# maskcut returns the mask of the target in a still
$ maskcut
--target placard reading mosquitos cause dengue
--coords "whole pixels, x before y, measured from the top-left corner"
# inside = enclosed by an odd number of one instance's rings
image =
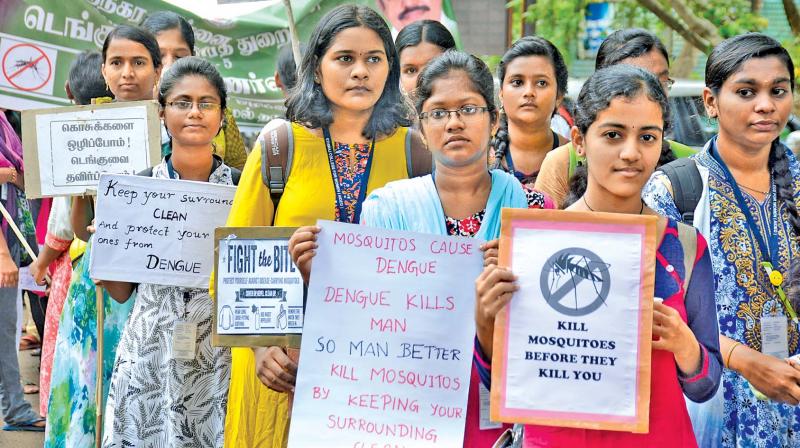
[[[142,101],[24,111],[22,117],[24,160],[39,162],[26,164],[25,178],[26,194],[29,198],[58,196],[81,195],[96,188],[101,174],[136,174],[160,161],[160,130],[156,102]]]
[[[235,187],[201,182],[152,178],[140,176],[114,175],[101,175],[97,193],[97,205],[95,213],[95,233],[90,264],[91,277],[96,279],[158,284],[200,288],[208,288],[213,265],[215,228],[223,226],[233,201]]]
[[[289,441],[289,447],[369,447],[400,446],[408,448],[457,447],[463,444],[472,359],[475,299],[473,279],[481,273],[483,262],[478,240],[375,229],[357,225],[320,221],[319,247],[313,261]]]
[[[498,314],[495,327],[491,399],[491,418],[498,421],[647,433],[649,422],[650,371],[656,228],[657,217],[583,212],[503,209],[499,264],[510,268],[519,278],[519,288],[506,308]]]
[[[288,239],[296,228],[274,227],[260,227],[242,228],[227,227],[216,229],[215,239],[216,243],[215,253],[216,259],[214,296],[216,300],[216,308],[213,341],[215,345],[236,346],[265,346],[274,345],[298,347],[303,325],[303,280],[288,251]]]

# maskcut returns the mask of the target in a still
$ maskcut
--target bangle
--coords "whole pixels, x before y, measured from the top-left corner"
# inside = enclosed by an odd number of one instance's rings
[[[742,345],[742,343],[737,341],[735,344],[734,343],[730,349],[729,349],[725,360],[724,367],[730,369],[730,360],[733,352],[738,346]]]

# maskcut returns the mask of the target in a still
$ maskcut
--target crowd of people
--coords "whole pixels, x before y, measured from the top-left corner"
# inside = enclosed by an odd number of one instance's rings
[[[160,105],[162,161],[141,175],[238,186],[226,225],[298,227],[289,242],[289,252],[306,282],[311,278],[320,218],[386,229],[483,239],[484,270],[475,281],[475,341],[463,447],[491,447],[510,424],[484,430],[479,423],[480,388],[490,389],[495,318],[519,288],[513,271],[497,266],[501,208],[536,208],[658,216],[655,270],[654,309],[649,430],[647,434],[527,425],[518,446],[800,447],[800,363],[790,358],[800,352],[800,329],[794,316],[800,302],[800,211],[800,163],[779,138],[792,113],[796,69],[788,52],[777,40],[760,33],[741,34],[721,42],[707,58],[703,102],[708,116],[718,124],[718,133],[699,151],[671,140],[670,71],[668,50],[651,31],[627,28],[610,34],[597,51],[596,71],[584,83],[573,107],[565,108],[568,74],[562,52],[546,39],[527,35],[512,44],[493,73],[481,59],[457,49],[455,39],[441,22],[426,20],[406,24],[393,40],[391,27],[368,6],[342,5],[323,15],[305,46],[297,66],[287,46],[279,55],[274,79],[286,98],[286,117],[267,124],[262,134],[281,126],[290,136],[289,158],[277,168],[265,154],[263,137],[247,149],[227,103],[225,82],[213,64],[195,55],[192,26],[175,12],[153,12],[140,27],[120,25],[108,34],[101,51],[81,53],[72,64],[65,90],[75,104],[155,100]],[[45,431],[45,447],[93,447],[99,430],[104,447],[163,446],[286,447],[292,396],[299,361],[297,351],[284,347],[230,348],[211,345],[213,283],[207,289],[92,279],[89,273],[94,211],[90,196],[31,201],[25,199],[23,147],[8,114],[0,114],[0,178],[3,204],[39,256],[33,261],[5,220],[0,235],[0,301],[15,302],[19,267],[29,265],[35,283],[49,285],[47,298],[30,296],[31,308],[44,309],[38,411],[25,402],[18,367],[15,312],[0,313],[0,393],[5,430]],[[196,328],[193,357],[174,349],[179,326]],[[98,358],[97,283],[104,287],[103,356]],[[267,167],[284,173],[279,195],[266,177]],[[94,393],[98,380],[105,386],[100,403]],[[694,175],[697,191],[685,191]],[[100,428],[95,417],[100,409],[104,418]]]

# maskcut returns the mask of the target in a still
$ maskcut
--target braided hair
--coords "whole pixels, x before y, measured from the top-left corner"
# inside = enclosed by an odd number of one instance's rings
[[[718,95],[722,86],[727,79],[740,70],[744,63],[755,58],[775,57],[783,62],[789,74],[791,88],[793,93],[795,85],[795,74],[793,62],[787,50],[776,40],[766,35],[759,33],[747,33],[727,39],[715,47],[707,61],[705,72],[705,82],[707,87],[711,89],[714,95]],[[789,221],[793,228],[795,237],[800,237],[800,218],[795,200],[794,178],[790,172],[788,150],[776,137],[772,144],[768,164],[776,190],[777,201],[785,206],[789,216]]]
[[[551,60],[556,77],[557,94],[562,98],[567,94],[568,70],[559,49],[549,41],[537,36],[525,36],[516,41],[503,56],[497,68],[497,76],[501,86],[505,77],[507,66],[514,60],[520,57],[535,56],[543,56]],[[499,168],[502,159],[508,150],[510,143],[508,128],[508,122],[506,114],[502,113],[500,118],[499,127],[491,142],[494,153],[495,162],[493,168]]]

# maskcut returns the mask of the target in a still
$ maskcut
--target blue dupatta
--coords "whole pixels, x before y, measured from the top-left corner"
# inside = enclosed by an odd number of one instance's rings
[[[404,230],[432,234],[447,235],[444,211],[432,177],[428,176],[391,182],[379,189],[374,190],[363,203],[360,223],[373,227],[397,230]],[[500,170],[490,170],[492,184],[484,218],[476,238],[484,240],[499,238],[501,212],[501,208],[527,208],[527,201],[525,193],[519,181],[513,176]]]

